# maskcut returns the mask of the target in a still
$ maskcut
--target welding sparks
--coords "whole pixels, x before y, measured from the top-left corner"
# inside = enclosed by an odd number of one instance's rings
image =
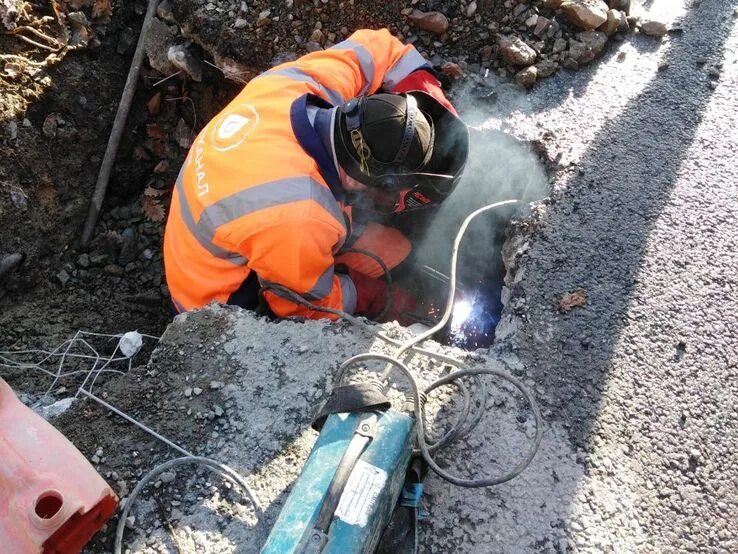
[[[452,330],[459,330],[461,327],[471,315],[473,310],[472,303],[464,299],[462,299],[455,302],[452,313],[451,326]]]

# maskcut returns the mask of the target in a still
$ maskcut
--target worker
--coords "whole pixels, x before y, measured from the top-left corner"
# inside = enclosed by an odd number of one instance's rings
[[[451,192],[462,173],[468,150],[468,131],[444,95],[429,63],[411,46],[403,44],[386,30],[359,30],[339,44],[272,68],[249,82],[236,98],[199,133],[177,178],[164,238],[165,277],[177,312],[199,308],[212,301],[255,308],[261,300],[276,317],[336,318],[313,307],[323,307],[371,317],[380,313],[392,294],[395,316],[414,303],[408,295],[386,286],[384,272],[396,269],[410,255],[412,244],[399,230],[366,217],[354,217],[370,199],[371,213],[401,214],[438,205]]]

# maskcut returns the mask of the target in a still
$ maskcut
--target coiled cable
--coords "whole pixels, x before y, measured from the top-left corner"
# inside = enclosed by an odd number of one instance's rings
[[[344,383],[349,369],[369,361],[383,361],[387,363],[379,379],[380,386],[384,389],[392,372],[397,369],[404,375],[412,390],[412,401],[418,422],[416,426],[416,454],[423,457],[431,469],[443,479],[458,486],[475,488],[497,485],[509,481],[521,473],[534,458],[542,439],[543,425],[540,409],[531,393],[522,381],[500,370],[489,368],[470,368],[458,359],[418,347],[419,343],[431,337],[446,326],[452,314],[456,293],[458,258],[461,243],[470,223],[481,214],[505,206],[516,204],[519,200],[507,200],[482,207],[468,215],[459,228],[453,244],[450,263],[449,291],[445,308],[441,318],[434,326],[404,342],[397,341],[378,331],[376,327],[357,317],[335,309],[316,306],[293,291],[279,285],[267,285],[294,301],[315,310],[336,315],[368,331],[399,349],[391,356],[374,353],[359,354],[345,361],[339,368],[336,378],[337,385]],[[441,468],[433,457],[432,453],[453,442],[470,434],[484,417],[487,394],[486,388],[480,377],[485,375],[494,376],[513,385],[525,398],[534,416],[535,424],[535,435],[524,457],[510,470],[498,476],[472,479],[460,478]],[[460,389],[462,397],[462,410],[445,434],[435,441],[428,441],[425,419],[425,400],[431,392],[445,385],[453,385]],[[415,354],[419,354],[456,367],[456,371],[440,378],[421,390],[415,377],[403,360]],[[472,390],[464,383],[463,379],[472,379],[475,384],[476,400],[472,396]]]

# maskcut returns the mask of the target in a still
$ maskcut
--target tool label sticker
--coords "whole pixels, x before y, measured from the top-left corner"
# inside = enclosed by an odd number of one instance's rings
[[[382,469],[358,459],[350,475],[336,510],[335,515],[347,524],[365,527],[383,489],[387,480],[387,473]]]

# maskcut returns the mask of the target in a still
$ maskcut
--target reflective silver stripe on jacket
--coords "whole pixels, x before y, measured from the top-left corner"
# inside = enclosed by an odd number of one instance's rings
[[[237,265],[244,265],[248,261],[241,254],[227,250],[213,243],[214,237],[218,228],[252,213],[268,208],[300,201],[311,200],[315,202],[328,212],[345,229],[345,219],[337,201],[328,188],[308,176],[298,176],[273,181],[244,189],[228,196],[206,207],[200,215],[199,221],[195,222],[185,194],[181,170],[176,185],[179,196],[181,217],[188,229],[203,247],[216,257],[228,260]]]
[[[359,62],[362,73],[366,82],[361,90],[360,95],[367,94],[374,79],[375,69],[373,57],[365,47],[359,43],[352,40],[345,40],[331,47],[331,50],[350,50],[354,52]]]
[[[333,288],[334,267],[332,264],[318,279],[311,289],[303,295],[306,298],[312,300],[320,300],[328,296],[331,292]]]
[[[214,233],[195,222],[184,189],[183,179],[184,165],[177,178],[175,185],[178,193],[180,206],[180,214],[184,223],[188,229],[198,241],[202,247],[216,257],[227,260],[236,265],[245,265],[247,261],[243,256],[237,253],[226,250],[212,243],[212,238]]]
[[[276,68],[265,72],[255,78],[254,80],[265,77],[280,75],[292,79],[299,82],[305,82],[310,83],[317,87],[328,99],[333,105],[339,105],[343,104],[345,100],[339,92],[331,89],[320,83],[312,76],[300,68],[289,66],[291,67]]]
[[[357,300],[357,293],[355,285],[349,276],[345,274],[338,274],[342,292],[342,310],[351,313],[355,312]]]
[[[171,300],[175,307],[178,313],[183,313],[187,311],[182,304],[177,301],[173,296],[170,296]]]
[[[383,86],[390,91],[411,73],[416,70],[429,64],[418,51],[413,49],[405,53],[386,73],[384,77]]]

